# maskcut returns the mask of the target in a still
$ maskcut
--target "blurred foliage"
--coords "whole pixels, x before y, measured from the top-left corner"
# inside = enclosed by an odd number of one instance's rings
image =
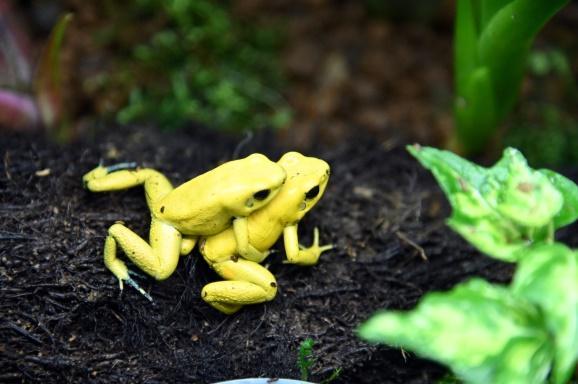
[[[73,132],[70,125],[68,112],[63,104],[62,91],[61,70],[60,61],[61,63],[62,45],[67,28],[74,16],[70,13],[62,16],[52,30],[47,45],[44,50],[39,62],[34,81],[34,88],[36,92],[36,100],[42,121],[45,127],[52,131],[57,139],[64,142],[71,140]]]
[[[527,60],[533,40],[544,24],[570,0],[464,0],[457,2],[457,7],[454,48],[454,58],[456,98],[454,113],[456,129],[454,142],[457,149],[466,153],[472,153],[482,151],[495,133],[498,126],[512,109],[517,100],[526,67]]]
[[[534,97],[510,119],[508,128],[503,139],[504,145],[518,148],[525,153],[530,163],[536,166],[549,167],[558,167],[571,164],[578,164],[578,122],[576,118],[575,107],[578,100],[578,90],[568,57],[561,49],[536,49],[530,53],[528,60],[528,69],[532,77],[532,93]]]
[[[62,15],[53,27],[45,43],[37,63],[33,63],[29,48],[28,36],[13,19],[12,10],[9,3],[0,3],[0,74],[0,127],[15,130],[32,130],[40,128],[44,128],[51,137],[62,142],[71,140],[74,133],[69,121],[70,117],[69,112],[64,106],[62,94],[63,85],[61,79],[62,44],[68,27],[73,17],[70,13]]]
[[[403,0],[364,0],[365,6],[370,15],[396,21],[413,21],[425,23],[430,21],[439,10],[441,2],[441,0],[415,0],[411,2]]]
[[[528,65],[530,73],[537,77],[542,77],[553,76],[559,79],[563,82],[563,88],[567,94],[565,96],[572,99],[572,106],[578,99],[578,90],[569,59],[567,55],[560,49],[551,49],[549,50],[535,50],[530,53],[528,61]]]
[[[152,121],[164,128],[174,128],[192,121],[227,130],[238,131],[266,127],[279,127],[287,125],[291,118],[291,113],[285,101],[278,91],[283,82],[276,56],[281,44],[280,31],[232,19],[226,3],[206,0],[137,0],[123,4],[111,1],[102,2],[111,19],[94,35],[99,44],[114,49],[114,70],[94,80],[100,88],[116,91],[128,90],[124,97],[126,103],[116,115],[119,122]]]
[[[505,146],[510,146],[518,148],[524,152],[529,162],[536,167],[558,167],[570,164],[578,164],[578,122],[572,117],[562,111],[556,104],[540,104],[527,107],[535,115],[530,117],[526,114],[514,120],[505,135],[503,140]]]

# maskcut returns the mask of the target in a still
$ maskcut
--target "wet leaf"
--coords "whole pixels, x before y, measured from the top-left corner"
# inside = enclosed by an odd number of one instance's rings
[[[376,314],[359,328],[359,335],[366,340],[398,346],[413,351],[419,355],[448,365],[459,376],[468,383],[543,383],[548,375],[553,357],[553,348],[540,313],[533,305],[514,296],[507,288],[492,285],[481,279],[475,279],[457,286],[449,292],[427,294],[414,310],[406,312],[388,311]]]
[[[554,370],[554,382],[559,383],[567,382],[575,366],[578,355],[578,281],[577,254],[562,244],[550,244],[534,247],[527,252],[521,260],[512,285],[512,291],[541,308],[545,318],[545,322],[548,330],[554,338],[556,348]]]
[[[425,167],[431,170],[448,198],[453,209],[448,224],[481,251],[493,257],[507,261],[516,261],[524,254],[519,252],[533,243],[552,240],[554,230],[575,220],[578,216],[578,187],[568,179],[551,171],[537,171],[530,168],[522,154],[514,148],[507,148],[501,160],[490,168],[480,167],[450,152],[432,148],[415,146],[407,148]]]
[[[554,218],[554,227],[559,228],[573,223],[578,217],[578,186],[571,180],[553,171],[545,169],[538,171],[545,175],[556,188],[563,196],[563,207]]]

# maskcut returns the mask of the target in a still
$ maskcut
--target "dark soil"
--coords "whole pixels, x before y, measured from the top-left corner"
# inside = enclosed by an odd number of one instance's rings
[[[234,316],[226,316],[209,307],[200,298],[201,287],[218,278],[196,252],[182,259],[176,272],[164,283],[141,277],[142,286],[156,299],[154,305],[129,286],[120,294],[116,280],[103,266],[102,249],[107,227],[119,219],[145,237],[148,232],[149,216],[141,188],[121,192],[96,194],[82,189],[81,177],[102,159],[108,164],[130,160],[162,170],[177,184],[234,157],[236,148],[240,156],[259,151],[277,159],[284,149],[270,147],[271,138],[264,134],[238,149],[239,139],[198,130],[170,135],[142,128],[132,131],[115,129],[73,146],[59,147],[32,136],[4,135],[0,141],[0,292],[0,382],[182,382],[209,383],[221,380],[254,376],[298,378],[297,353],[300,342],[307,338],[315,339],[316,362],[311,380],[321,381],[339,367],[342,372],[336,383],[429,383],[446,374],[442,367],[390,348],[371,346],[355,337],[355,328],[380,308],[411,308],[426,291],[447,289],[474,274],[495,281],[508,281],[512,268],[480,255],[443,224],[449,212],[445,199],[430,175],[400,146],[361,140],[336,148],[312,153],[327,160],[332,165],[332,178],[323,200],[299,225],[302,243],[309,244],[314,226],[321,228],[322,243],[333,242],[337,247],[323,255],[318,265],[310,268],[282,265],[282,248],[266,262],[278,280],[279,293],[271,303],[246,307]]]

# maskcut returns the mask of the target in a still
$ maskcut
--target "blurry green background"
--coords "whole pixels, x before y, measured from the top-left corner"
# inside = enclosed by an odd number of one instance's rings
[[[3,24],[14,26],[30,41],[29,58],[34,66],[53,26],[62,14],[72,11],[74,18],[68,28],[60,54],[62,98],[75,136],[81,135],[96,124],[149,124],[168,130],[196,125],[232,132],[266,129],[277,129],[279,139],[292,146],[306,148],[317,143],[336,145],[362,133],[388,144],[411,141],[444,147],[453,133],[453,74],[452,45],[455,5],[454,1],[422,0],[413,2],[368,0],[234,1],[133,0],[128,2],[85,0],[0,0]],[[577,108],[578,39],[574,37],[578,22],[578,5],[573,2],[553,18],[540,33],[531,51],[519,101],[486,151],[490,157],[505,145],[519,146],[532,163],[538,165],[559,165],[578,161]],[[0,86],[15,89],[14,83],[0,75]]]

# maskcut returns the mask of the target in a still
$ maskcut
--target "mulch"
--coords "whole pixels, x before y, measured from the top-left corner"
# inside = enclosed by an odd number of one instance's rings
[[[367,344],[356,337],[355,328],[379,309],[410,309],[425,292],[446,289],[474,275],[505,283],[511,277],[512,267],[480,255],[443,223],[449,212],[446,200],[428,172],[422,169],[399,143],[357,139],[329,148],[317,148],[308,153],[328,160],[333,172],[325,196],[300,224],[300,240],[309,245],[315,227],[320,227],[322,243],[335,243],[336,249],[323,254],[318,265],[309,268],[282,264],[282,245],[265,262],[277,279],[279,291],[273,302],[247,307],[232,316],[222,315],[200,300],[201,287],[218,278],[196,251],[181,260],[175,274],[162,283],[147,277],[138,279],[155,300],[153,305],[129,286],[121,294],[116,280],[103,266],[102,249],[107,228],[119,219],[146,238],[150,218],[141,188],[99,195],[83,189],[81,176],[102,161],[108,164],[130,160],[160,170],[177,184],[236,157],[259,151],[276,160],[286,149],[273,146],[273,134],[261,133],[248,141],[197,128],[168,134],[142,127],[99,130],[76,144],[64,146],[51,143],[38,135],[3,134],[0,143],[0,382],[181,382],[210,383],[225,379],[262,376],[300,378],[297,356],[300,343],[308,337],[315,341],[311,381],[322,381],[336,369],[342,369],[335,383],[430,383],[447,374],[444,368],[397,349]]]

